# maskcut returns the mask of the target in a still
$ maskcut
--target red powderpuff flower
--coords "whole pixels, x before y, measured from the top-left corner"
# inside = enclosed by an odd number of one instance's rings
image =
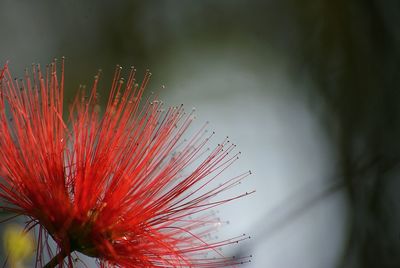
[[[183,135],[193,120],[193,113],[186,114],[182,106],[163,109],[163,103],[155,96],[147,98],[139,105],[151,74],[147,71],[141,84],[135,83],[135,69],[132,69],[126,82],[121,78],[121,68],[117,67],[112,83],[110,96],[103,114],[99,113],[97,88],[99,76],[95,76],[94,84],[87,98],[82,91],[70,107],[68,120],[63,119],[64,59],[61,68],[61,78],[57,79],[57,69],[55,60],[43,73],[39,65],[33,66],[31,74],[26,71],[24,79],[13,79],[6,64],[0,73],[0,197],[3,202],[2,209],[30,217],[25,230],[38,229],[37,242],[36,267],[72,266],[74,261],[72,253],[76,251],[97,258],[101,267],[217,267],[234,266],[250,259],[226,257],[220,252],[220,247],[240,241],[248,237],[241,236],[221,241],[210,240],[210,233],[220,221],[208,213],[213,208],[228,201],[236,199],[249,193],[221,200],[216,198],[218,194],[240,183],[250,172],[245,173],[216,184],[217,177],[237,160],[239,153],[234,152],[234,145],[226,139],[212,150],[205,148],[212,134],[207,134],[204,126],[188,140],[182,140]],[[57,247],[52,249],[49,244],[50,236],[55,242]],[[50,260],[46,265],[45,258]]]

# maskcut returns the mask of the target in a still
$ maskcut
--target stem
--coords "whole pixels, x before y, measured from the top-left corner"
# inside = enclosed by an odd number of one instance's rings
[[[62,262],[67,255],[65,252],[65,251],[62,250],[47,263],[43,268],[53,268],[55,267]]]

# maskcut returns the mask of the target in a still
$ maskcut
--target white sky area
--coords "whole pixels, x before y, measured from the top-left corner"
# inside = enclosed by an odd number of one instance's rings
[[[199,126],[206,121],[210,121],[210,129],[216,131],[216,142],[228,135],[242,153],[241,159],[224,175],[228,177],[250,169],[255,173],[231,193],[238,193],[257,189],[255,194],[219,208],[219,215],[223,221],[228,219],[230,224],[219,229],[219,237],[230,237],[245,233],[251,235],[252,239],[242,246],[249,246],[245,253],[253,254],[252,262],[245,267],[254,268],[270,267],[291,268],[324,268],[334,267],[342,245],[346,226],[345,198],[340,194],[335,194],[321,201],[297,217],[292,218],[269,236],[267,232],[271,226],[293,207],[306,199],[316,195],[334,175],[335,158],[330,149],[317,117],[313,113],[310,103],[301,95],[299,87],[308,85],[297,85],[289,83],[283,62],[279,67],[279,60],[271,58],[271,67],[269,71],[257,72],[257,62],[249,68],[245,60],[231,56],[235,51],[227,52],[223,55],[210,51],[184,51],[180,54],[172,55],[168,60],[166,88],[162,94],[167,106],[183,104],[189,109],[196,107],[197,122],[193,124]],[[156,88],[158,79],[156,74],[150,86],[152,90]],[[227,256],[236,249],[226,247]]]

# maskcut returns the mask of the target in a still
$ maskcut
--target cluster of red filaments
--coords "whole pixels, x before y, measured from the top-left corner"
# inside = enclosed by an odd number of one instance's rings
[[[0,198],[4,202],[1,208],[31,218],[25,229],[37,232],[37,244],[36,267],[72,267],[74,260],[73,252],[79,252],[97,258],[101,267],[221,267],[232,266],[249,261],[248,257],[225,257],[219,248],[247,239],[245,235],[221,241],[210,239],[210,234],[220,222],[210,211],[217,206],[248,194],[218,199],[219,194],[239,184],[250,172],[216,183],[222,173],[239,158],[234,145],[227,138],[212,150],[208,148],[209,140],[215,134],[206,132],[206,125],[186,140],[182,138],[194,119],[193,112],[185,113],[183,106],[165,108],[155,95],[144,97],[143,93],[151,75],[147,71],[141,84],[135,82],[135,71],[133,67],[125,82],[121,77],[121,67],[116,68],[109,99],[103,112],[99,110],[97,89],[100,75],[95,76],[94,84],[88,97],[83,91],[78,94],[70,108],[68,119],[63,118],[64,58],[61,65],[61,78],[57,77],[56,61],[46,67],[46,71],[42,71],[39,65],[35,65],[30,73],[26,72],[24,80],[13,80],[7,65],[0,72]],[[57,245],[53,250],[49,245],[50,236]]]

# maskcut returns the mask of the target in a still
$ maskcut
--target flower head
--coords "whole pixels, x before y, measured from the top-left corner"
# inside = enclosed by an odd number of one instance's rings
[[[103,114],[99,111],[97,90],[99,75],[95,76],[93,87],[86,97],[84,91],[79,93],[70,107],[67,119],[63,118],[64,58],[61,65],[61,78],[57,77],[56,61],[46,67],[45,73],[38,65],[32,67],[32,73],[25,72],[25,79],[13,80],[7,65],[0,72],[0,197],[3,202],[2,209],[30,217],[26,229],[38,228],[36,266],[44,266],[46,256],[51,259],[44,267],[66,266],[72,267],[73,260],[72,253],[76,251],[97,258],[102,267],[214,267],[231,266],[243,262],[242,258],[225,257],[218,248],[237,242],[247,238],[242,236],[222,241],[210,241],[207,236],[218,221],[208,212],[214,207],[247,194],[225,199],[218,199],[218,194],[236,185],[251,172],[245,173],[216,184],[215,180],[239,157],[234,145],[226,139],[212,150],[208,149],[207,144],[213,133],[209,134],[204,127],[187,140],[182,138],[193,119],[193,113],[185,113],[183,106],[166,108],[156,95],[143,98],[143,93],[151,75],[147,71],[141,84],[135,82],[135,69],[132,68],[125,82],[121,77],[121,68],[117,67],[112,83],[110,95]],[[53,251],[49,245],[50,235],[58,247]]]

